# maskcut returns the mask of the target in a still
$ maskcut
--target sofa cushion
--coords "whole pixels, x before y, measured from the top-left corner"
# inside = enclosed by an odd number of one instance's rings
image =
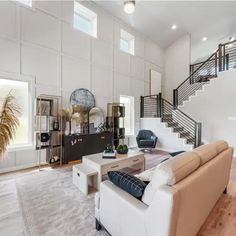
[[[229,147],[227,142],[222,140],[218,140],[220,141],[213,142],[212,145],[214,145],[216,147],[218,154],[224,151],[225,150]]]
[[[199,147],[193,150],[193,152],[197,154],[198,155],[199,155],[201,161],[201,165],[203,165],[210,160],[215,157],[218,153],[216,147],[211,143],[212,144],[207,144]]]
[[[187,152],[180,154],[174,158],[171,158],[157,166],[153,175],[151,181],[147,186],[145,190],[143,195],[142,200],[145,204],[150,205],[157,189],[162,185],[167,185],[171,186],[177,183],[186,177],[197,169],[200,165],[200,158],[196,153],[190,152]]]
[[[109,173],[108,171],[108,176],[111,182],[125,191],[129,193],[133,196],[139,199],[141,199],[141,198],[146,187],[147,186],[143,181],[136,177],[127,173],[119,171],[110,171]]]
[[[216,141],[216,142],[204,145],[201,146],[193,150],[193,152],[199,155],[201,160],[201,165],[203,165],[210,160],[216,156],[220,153],[228,148],[228,146],[227,142],[223,141]]]

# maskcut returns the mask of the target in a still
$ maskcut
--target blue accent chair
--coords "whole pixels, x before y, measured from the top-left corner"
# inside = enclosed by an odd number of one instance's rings
[[[137,143],[138,147],[145,150],[146,149],[152,149],[156,147],[156,144],[158,139],[154,133],[150,130],[140,130],[136,138]]]

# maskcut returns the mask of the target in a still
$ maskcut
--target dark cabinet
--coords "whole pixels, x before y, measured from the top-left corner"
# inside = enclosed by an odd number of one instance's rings
[[[66,164],[71,161],[79,160],[82,159],[82,156],[96,153],[103,152],[103,151],[107,145],[108,144],[112,145],[113,140],[113,134],[110,132],[102,132],[104,133],[89,134],[77,135],[75,134],[63,137],[64,150],[64,154],[63,163]]]

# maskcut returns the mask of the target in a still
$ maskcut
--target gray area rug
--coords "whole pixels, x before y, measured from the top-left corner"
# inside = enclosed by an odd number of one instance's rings
[[[100,231],[95,231],[94,206],[94,192],[85,197],[72,183],[72,167],[54,169],[48,168],[41,171],[33,171],[7,179],[0,177],[0,236],[7,235],[11,236],[18,235],[50,235],[54,236],[61,235],[78,235],[76,236],[108,235],[104,230]],[[155,151],[151,154],[145,153],[147,168],[153,167],[161,161],[166,153],[161,151]]]

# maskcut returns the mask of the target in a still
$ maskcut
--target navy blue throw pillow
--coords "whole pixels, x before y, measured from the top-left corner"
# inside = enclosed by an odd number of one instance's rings
[[[179,151],[170,153],[169,154],[173,157],[182,153],[186,151]]]
[[[109,173],[108,171],[108,176],[111,182],[115,184],[115,185],[119,187],[133,196],[139,199],[141,199],[142,196],[147,185],[142,181],[136,177],[132,175],[130,175],[124,172],[118,171],[110,171]]]

